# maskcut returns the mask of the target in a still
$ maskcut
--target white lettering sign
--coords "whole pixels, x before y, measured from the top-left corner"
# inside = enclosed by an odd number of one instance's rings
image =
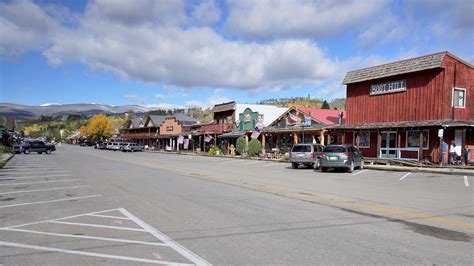
[[[391,93],[399,92],[408,90],[407,89],[406,84],[406,80],[398,80],[400,81],[395,81],[383,83],[375,84],[371,85],[370,90],[370,95],[375,95]]]

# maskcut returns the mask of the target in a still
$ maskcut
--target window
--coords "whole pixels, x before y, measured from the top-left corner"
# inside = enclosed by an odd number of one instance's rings
[[[409,148],[419,148],[420,146],[420,130],[414,130],[410,131],[407,131],[407,142],[406,147]],[[429,141],[429,130],[424,130],[422,131],[423,137],[423,149],[428,149]]]
[[[327,146],[324,150],[324,152],[331,153],[331,152],[334,153],[340,153],[347,152],[347,148],[344,146]]]
[[[357,147],[357,134],[359,137],[359,148],[370,148],[370,132],[368,131],[364,131],[360,132],[354,132],[353,137],[353,145],[356,145]]]
[[[460,88],[453,88],[452,106],[455,108],[465,108],[466,100],[466,89]]]

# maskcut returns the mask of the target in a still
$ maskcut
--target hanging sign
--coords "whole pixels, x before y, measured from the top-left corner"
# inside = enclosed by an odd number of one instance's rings
[[[439,129],[438,132],[438,137],[441,137],[439,138],[443,137],[444,133],[444,129]]]
[[[309,116],[305,116],[304,119],[303,126],[309,127],[310,125],[311,127],[312,118]]]
[[[370,87],[370,95],[376,95],[392,93],[400,92],[408,90],[407,89],[406,84],[406,80],[397,80],[399,81],[394,81],[376,84],[372,84]]]

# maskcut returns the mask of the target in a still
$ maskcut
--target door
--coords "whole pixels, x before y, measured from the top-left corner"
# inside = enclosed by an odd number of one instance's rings
[[[397,132],[382,132],[381,134],[381,138],[380,157],[383,158],[397,158],[398,156],[396,144],[397,134]]]

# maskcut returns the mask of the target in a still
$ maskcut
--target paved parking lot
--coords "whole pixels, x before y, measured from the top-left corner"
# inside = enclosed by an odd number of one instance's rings
[[[472,181],[470,177],[437,174],[359,170],[351,174],[340,171],[324,173],[305,168],[291,169],[289,164],[275,162],[151,153],[122,153],[65,145],[50,155],[16,155],[0,172],[0,264],[32,264],[56,265],[75,264],[197,264],[289,264],[340,263],[375,264],[386,263],[407,264],[420,263],[442,263],[471,264],[474,218]]]

